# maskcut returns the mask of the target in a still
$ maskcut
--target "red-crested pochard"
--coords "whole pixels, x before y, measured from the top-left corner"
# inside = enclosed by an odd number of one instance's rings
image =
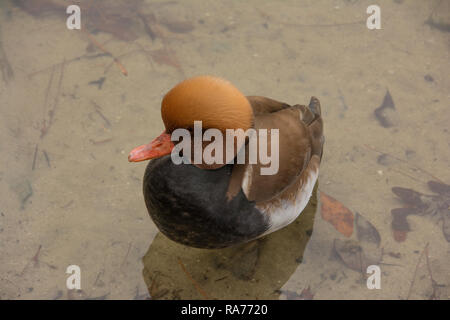
[[[183,81],[170,90],[162,100],[161,112],[166,131],[148,144],[133,149],[127,158],[132,162],[154,159],[147,165],[143,182],[143,193],[149,214],[161,232],[174,241],[190,246],[202,248],[221,248],[249,241],[277,230],[293,222],[300,214],[308,203],[318,176],[324,141],[320,102],[314,96],[308,105],[290,105],[260,96],[245,96],[228,81],[210,76],[198,76]],[[272,129],[278,129],[278,170],[276,174],[264,175],[260,169],[267,167],[267,163],[251,162],[247,155],[244,163],[229,161],[224,164],[189,163],[175,164],[170,154],[178,142],[172,142],[171,135],[177,129],[186,129],[194,133],[194,121],[202,121],[202,131],[213,128],[225,134],[227,129],[257,130],[266,129],[269,137]],[[234,148],[234,156],[245,147],[248,155],[249,141],[248,137]],[[269,150],[276,150],[268,139]],[[203,142],[202,147],[208,146],[208,142]]]

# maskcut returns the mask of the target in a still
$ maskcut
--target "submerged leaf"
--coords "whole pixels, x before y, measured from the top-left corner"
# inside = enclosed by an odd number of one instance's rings
[[[391,210],[392,218],[392,227],[395,240],[399,242],[405,241],[407,234],[410,230],[407,220],[407,215],[419,215],[423,216],[427,215],[433,217],[437,216],[441,220],[443,221],[443,234],[446,240],[450,243],[450,219],[449,215],[450,197],[450,185],[435,181],[428,181],[428,187],[437,195],[426,195],[408,188],[396,187],[392,187],[392,192],[400,198],[405,205],[403,208],[396,208]]]
[[[395,105],[389,90],[387,90],[382,103],[379,107],[374,110],[374,114],[376,118],[379,122],[382,127],[388,128],[394,126],[394,122],[392,118],[394,117],[393,111],[395,111]]]
[[[309,286],[307,288],[303,289],[300,295],[300,300],[313,300],[314,296],[314,294],[311,290]]]
[[[415,206],[420,207],[424,206],[424,204],[421,199],[422,194],[411,189],[399,187],[392,187],[392,192],[396,195],[406,204],[410,206]]]
[[[350,237],[353,232],[353,224],[354,220],[353,213],[341,203],[335,199],[327,195],[321,191],[320,195],[321,199],[321,215],[323,219],[330,223],[341,233],[345,236]]]
[[[335,239],[334,244],[334,249],[338,256],[347,267],[355,271],[361,272],[365,274],[367,267],[374,264],[378,264],[381,260],[382,250],[380,249],[370,252],[366,249],[358,242],[354,240],[345,240]]]
[[[358,241],[369,243],[375,244],[378,248],[379,244],[380,246],[381,238],[378,231],[377,230],[368,220],[358,213],[356,213],[355,216],[355,222]]]
[[[447,242],[450,242],[450,209],[446,209],[445,212],[442,213],[443,219],[443,232],[445,239],[446,237]]]
[[[303,289],[301,293],[299,295],[297,292],[288,290],[280,290],[280,294],[281,293],[285,295],[287,300],[313,300],[314,296],[314,294],[311,290],[309,286],[307,288]]]
[[[406,240],[406,236],[410,229],[409,224],[406,219],[408,215],[417,213],[417,208],[396,208],[391,210],[392,218],[392,228],[394,235],[394,239],[398,242],[402,242]]]
[[[428,185],[431,190],[435,193],[443,195],[450,195],[450,185],[434,181],[428,181]]]

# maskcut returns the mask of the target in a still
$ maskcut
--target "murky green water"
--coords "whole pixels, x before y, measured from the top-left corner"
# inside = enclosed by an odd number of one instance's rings
[[[354,0],[310,1],[95,1],[95,5],[82,6],[83,31],[66,29],[65,1],[48,1],[31,1],[20,7],[3,0],[0,19],[0,193],[0,299],[75,299],[79,298],[134,299],[220,298],[295,299],[302,298],[327,299],[448,299],[450,295],[449,244],[445,237],[449,222],[448,195],[436,196],[427,185],[428,180],[450,183],[449,123],[450,81],[449,37],[450,11],[448,1],[380,1],[382,30],[368,30],[366,9],[373,1]],[[126,156],[133,147],[147,142],[164,129],[160,116],[160,98],[174,85],[186,77],[207,73],[229,79],[246,95],[262,95],[293,104],[305,104],[313,94],[321,100],[326,140],[317,192],[329,195],[360,216],[380,234],[376,246],[363,246],[365,238],[356,229],[348,239],[323,218],[321,197],[317,193],[301,217],[287,228],[252,243],[223,250],[208,251],[180,246],[160,234],[146,212],[141,187],[145,163],[129,164]],[[404,205],[391,190],[396,185],[436,197],[424,199],[427,208],[439,203],[439,208],[406,217],[409,230],[393,230],[391,210]],[[362,249],[381,270],[381,289],[368,290],[365,270],[355,268]],[[75,264],[81,267],[81,291],[68,291],[66,267]],[[374,113],[389,90],[395,106]]]

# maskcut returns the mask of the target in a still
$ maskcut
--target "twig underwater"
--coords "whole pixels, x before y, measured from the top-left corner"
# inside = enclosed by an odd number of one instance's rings
[[[428,275],[430,279],[432,289],[432,293],[429,298],[433,300],[439,298],[437,295],[437,287],[439,286],[433,277],[430,263],[429,258],[429,243],[427,242],[419,257],[413,274],[413,278],[410,285],[406,299],[407,300],[409,300],[411,296],[412,292],[417,276],[417,272],[420,264],[423,259],[424,255],[425,257],[426,266],[428,274]]]
[[[181,268],[188,278],[193,284],[197,291],[206,299],[210,300],[210,298],[197,282],[196,282],[190,274],[186,269],[180,258],[177,258],[177,260]]]
[[[426,170],[419,167],[415,165],[408,162],[408,161],[395,156],[387,152],[381,151],[374,147],[367,144],[363,144],[364,147],[372,151],[376,152],[380,154],[386,155],[394,159],[409,165],[410,166],[415,169],[424,173],[433,178],[433,179],[442,183],[444,183],[443,181]]]

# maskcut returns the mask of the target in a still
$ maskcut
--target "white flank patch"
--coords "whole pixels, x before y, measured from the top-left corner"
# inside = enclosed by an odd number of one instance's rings
[[[241,186],[242,189],[247,198],[248,198],[250,190],[252,183],[252,175],[253,167],[250,163],[246,168]]]
[[[267,208],[264,213],[269,216],[269,222],[270,226],[268,230],[263,234],[261,236],[271,233],[286,226],[292,222],[297,218],[307,205],[312,194],[313,189],[317,179],[319,171],[318,170],[310,173],[308,178],[305,184],[301,186],[297,192],[294,201],[290,200],[281,200],[281,204],[275,202],[273,206]]]

